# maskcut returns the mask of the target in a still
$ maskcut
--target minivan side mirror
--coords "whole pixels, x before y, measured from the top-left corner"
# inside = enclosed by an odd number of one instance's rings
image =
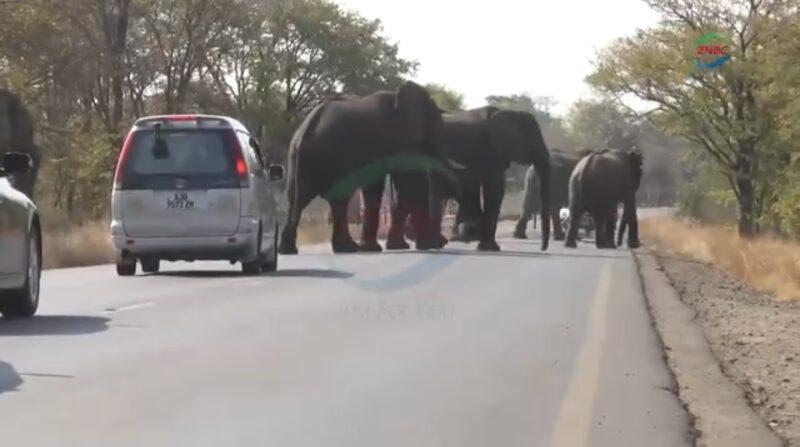
[[[8,152],[3,155],[2,162],[3,172],[6,174],[23,174],[29,172],[33,167],[33,163],[32,159],[28,154],[20,152]]]
[[[271,181],[278,181],[283,180],[285,175],[283,166],[278,164],[271,164],[268,169],[268,179]]]

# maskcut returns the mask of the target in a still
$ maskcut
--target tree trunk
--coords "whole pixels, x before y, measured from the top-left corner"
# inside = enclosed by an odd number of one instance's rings
[[[753,160],[755,153],[753,142],[748,141],[740,143],[740,150],[737,160],[737,174],[736,181],[738,192],[739,217],[738,228],[739,235],[744,238],[749,238],[757,235],[755,208],[754,186],[753,183],[754,174],[753,169]]]

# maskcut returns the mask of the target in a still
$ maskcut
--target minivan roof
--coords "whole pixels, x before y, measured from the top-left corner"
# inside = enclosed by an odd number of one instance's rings
[[[134,124],[135,128],[146,127],[150,127],[157,123],[165,124],[183,122],[189,121],[204,122],[203,128],[227,128],[245,132],[249,134],[248,130],[242,123],[235,119],[230,117],[214,115],[194,114],[169,114],[167,115],[158,115],[143,117],[136,120]]]

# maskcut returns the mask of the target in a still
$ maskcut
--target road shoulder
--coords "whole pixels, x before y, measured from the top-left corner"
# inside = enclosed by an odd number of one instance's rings
[[[725,376],[707,340],[703,330],[695,321],[695,311],[684,303],[653,254],[643,249],[635,254],[643,287],[655,325],[664,346],[665,356],[678,384],[678,395],[693,418],[697,439],[696,445],[714,447],[782,446],[782,442],[749,406],[742,391]]]

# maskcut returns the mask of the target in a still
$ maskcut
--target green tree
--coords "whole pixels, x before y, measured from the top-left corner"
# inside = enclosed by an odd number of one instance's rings
[[[380,20],[369,20],[354,12],[345,10],[329,0],[273,0],[259,3],[263,9],[262,37],[257,68],[256,90],[267,98],[263,103],[274,106],[276,98],[280,98],[281,106],[277,113],[284,119],[283,123],[272,122],[272,130],[277,132],[276,143],[283,146],[287,143],[295,126],[310,109],[326,96],[342,93],[359,95],[398,86],[405,77],[415,73],[417,63],[398,57],[398,46],[384,37]]]
[[[336,94],[363,94],[385,88],[393,88],[414,72],[417,63],[398,57],[398,47],[383,35],[381,23],[342,9],[330,0],[39,0],[0,2],[0,83],[19,93],[36,117],[39,143],[44,149],[43,197],[72,218],[101,217],[107,213],[107,190],[123,133],[134,119],[145,114],[190,112],[230,114],[243,120],[265,143],[275,159],[283,159],[293,129],[306,112],[326,96]]]
[[[430,83],[425,85],[425,87],[433,99],[440,108],[446,111],[457,111],[465,109],[465,99],[463,94],[447,87],[446,85],[437,83]]]
[[[613,101],[606,99],[600,101],[584,100],[577,101],[571,106],[568,116],[570,134],[580,146],[593,149],[608,146],[613,146],[612,140],[619,139],[618,135],[634,130],[628,118]]]
[[[648,4],[662,16],[660,26],[636,32],[635,36],[620,39],[600,53],[594,73],[587,80],[601,91],[619,98],[629,94],[655,105],[649,114],[660,126],[697,144],[710,156],[716,169],[727,181],[736,198],[739,211],[739,234],[750,237],[758,231],[758,220],[770,206],[770,201],[774,196],[774,168],[770,167],[776,155],[775,128],[785,94],[774,91],[773,78],[780,69],[771,59],[780,51],[778,42],[787,37],[781,30],[798,19],[797,3],[778,0],[716,2],[700,0],[647,0]],[[732,59],[717,69],[704,69],[694,65],[695,39],[712,31],[730,39],[728,50]]]

